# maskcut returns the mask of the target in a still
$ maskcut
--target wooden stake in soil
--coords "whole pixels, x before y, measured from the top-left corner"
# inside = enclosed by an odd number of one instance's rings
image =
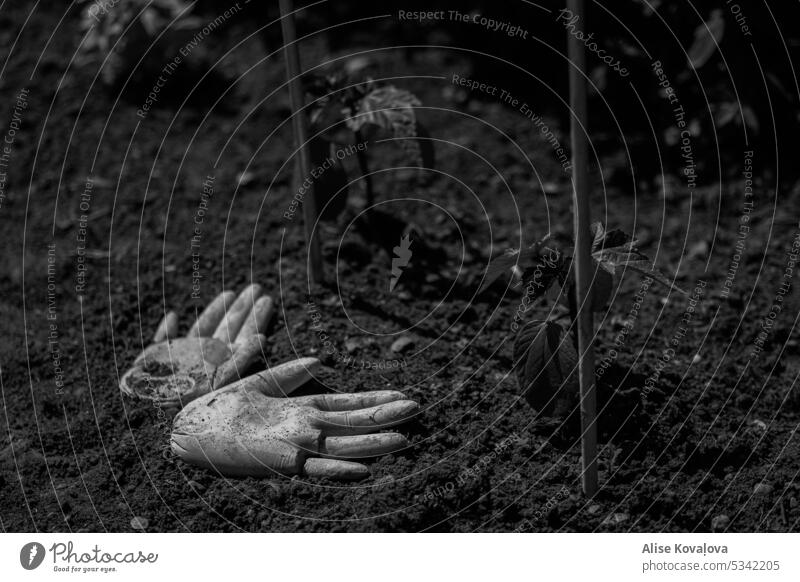
[[[590,210],[588,186],[588,146],[587,99],[584,45],[573,35],[568,35],[568,55],[571,62],[569,74],[571,118],[571,130],[575,247],[575,266],[576,296],[578,308],[577,321],[579,361],[578,366],[581,399],[582,451],[582,483],[585,496],[594,496],[598,486],[597,456],[596,396],[593,339],[593,314],[591,308],[591,288],[593,273],[591,253]],[[584,23],[584,0],[567,0],[568,9]]]
[[[296,38],[295,22],[291,0],[280,0],[281,23],[284,47],[284,56],[286,65],[290,97],[294,143],[299,155],[293,185],[296,189],[311,172],[309,145],[307,139],[307,125],[303,105],[304,101],[302,84],[300,76],[301,71],[299,50]],[[309,282],[313,285],[322,282],[324,277],[323,266],[318,238],[312,236],[317,219],[317,212],[313,185],[306,191],[302,201],[305,236],[308,250]]]

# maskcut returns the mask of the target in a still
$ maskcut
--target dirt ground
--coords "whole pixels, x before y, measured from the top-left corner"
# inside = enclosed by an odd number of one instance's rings
[[[436,141],[437,167],[423,183],[407,170],[392,170],[402,156],[391,144],[369,144],[380,210],[414,224],[425,247],[393,292],[389,292],[391,238],[372,240],[352,226],[353,210],[320,231],[330,283],[307,297],[302,223],[283,217],[292,199],[288,104],[281,61],[271,57],[214,104],[220,88],[202,86],[202,98],[182,105],[180,98],[156,103],[142,119],[140,95],[117,99],[86,69],[69,64],[76,45],[76,12],[44,6],[22,27],[28,8],[11,5],[2,9],[1,45],[4,49],[0,130],[6,131],[24,87],[21,127],[14,137],[0,214],[0,306],[4,337],[0,344],[0,527],[5,531],[132,531],[131,518],[145,517],[148,531],[441,531],[711,531],[714,518],[730,531],[797,531],[800,527],[797,292],[792,282],[797,233],[798,191],[769,177],[755,181],[754,208],[744,223],[744,180],[689,189],[679,177],[631,180],[605,189],[595,168],[594,217],[633,233],[663,272],[674,273],[689,296],[670,294],[632,274],[617,284],[611,307],[597,318],[598,362],[606,362],[600,385],[601,492],[591,501],[580,493],[580,455],[574,417],[563,423],[535,415],[521,397],[511,367],[512,323],[521,295],[500,285],[476,294],[489,259],[507,248],[571,228],[569,180],[546,138],[516,107],[457,88],[450,81],[453,73],[469,76],[472,65],[463,55],[441,51],[373,53],[378,76],[414,92],[426,107],[418,113]],[[371,463],[371,478],[348,485],[298,478],[226,479],[179,462],[167,449],[171,419],[149,405],[121,396],[118,378],[142,349],[166,309],[176,308],[186,329],[197,311],[222,289],[239,289],[251,281],[265,285],[279,304],[268,362],[317,354],[328,366],[304,391],[398,389],[422,403],[422,413],[402,429],[411,447]],[[242,71],[264,51],[255,40],[230,57]],[[310,318],[310,301],[337,351],[331,356]],[[605,178],[624,164],[624,153],[600,161]],[[401,355],[391,351],[392,342],[405,335],[414,341]],[[310,44],[309,61],[328,53],[323,39]],[[359,183],[352,184],[351,208],[364,202]],[[549,122],[563,144],[568,136],[554,119]],[[548,313],[541,305],[525,317]],[[214,193],[203,198],[204,182]]]

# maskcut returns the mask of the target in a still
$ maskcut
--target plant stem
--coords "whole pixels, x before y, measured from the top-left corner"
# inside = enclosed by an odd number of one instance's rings
[[[281,28],[282,28],[284,53],[292,113],[292,122],[295,148],[298,153],[298,160],[294,180],[295,191],[306,175],[310,176],[311,170],[309,144],[307,138],[307,122],[303,105],[303,90],[301,84],[301,71],[299,50],[296,35],[294,15],[292,7],[292,0],[280,0]],[[309,284],[313,286],[323,282],[324,278],[323,266],[318,237],[314,237],[314,231],[317,221],[317,212],[313,186],[306,190],[302,200],[305,236],[308,250],[308,272]]]
[[[589,498],[595,494],[598,486],[597,453],[596,394],[593,340],[593,318],[591,299],[592,270],[590,219],[590,207],[588,193],[588,121],[584,46],[573,34],[568,36],[568,53],[571,64],[569,72],[571,123],[572,162],[575,244],[575,271],[577,311],[578,351],[579,355],[578,370],[581,398],[582,452],[582,482],[584,494]],[[584,0],[567,0],[568,9],[583,22],[584,14]]]
[[[367,205],[366,203],[367,208],[371,208],[374,204],[374,193],[372,177],[369,171],[366,152],[361,149],[357,148],[356,153],[360,171],[364,180],[366,197]],[[363,135],[360,130],[356,130],[355,132],[356,143],[364,143]]]

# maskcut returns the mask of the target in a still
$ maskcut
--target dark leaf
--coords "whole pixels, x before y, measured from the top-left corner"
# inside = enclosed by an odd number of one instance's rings
[[[592,282],[592,311],[599,312],[604,311],[607,306],[611,296],[611,292],[613,288],[613,276],[603,267],[601,263],[594,261],[596,268],[594,274],[594,278]]]
[[[500,276],[509,272],[516,266],[524,272],[531,276],[531,269],[535,270],[541,264],[543,279],[545,274],[561,268],[562,256],[557,250],[543,246],[547,239],[535,243],[530,247],[521,250],[517,249],[508,250],[503,254],[491,261],[488,267],[482,284],[478,292],[482,292],[497,280]],[[552,281],[545,284],[548,288]],[[545,287],[542,292],[546,291]]]
[[[416,137],[416,118],[414,109],[422,104],[414,95],[407,91],[398,89],[390,85],[374,89],[365,95],[359,102],[356,110],[351,118],[347,120],[348,125],[354,132],[366,124],[374,124],[387,130],[397,137]]]
[[[563,328],[554,321],[535,320],[527,323],[519,330],[514,347],[514,359],[518,381],[527,401],[534,409],[543,414],[563,414],[575,403],[578,390],[577,371],[577,353],[570,337],[566,335]]]
[[[591,230],[593,234],[592,252],[605,248],[619,247],[628,244],[632,249],[633,245],[632,237],[619,229],[615,229],[608,231],[599,221],[591,225]]]
[[[626,245],[622,247],[607,249],[593,253],[594,258],[611,274],[621,276],[627,268],[651,278],[655,281],[671,289],[686,295],[686,293],[665,276],[653,267],[650,261],[643,255],[637,251],[633,250],[626,250]]]
[[[605,237],[605,229],[604,225],[600,222],[595,222],[589,227],[593,235],[593,240],[591,248],[593,252],[601,248],[603,241]]]
[[[518,262],[520,253],[519,250],[508,250],[490,262],[488,267],[482,284],[478,292],[482,292],[494,283],[500,276],[509,272]]]
[[[375,125],[390,133],[398,141],[413,164],[425,167],[420,141],[416,139],[419,135],[415,111],[415,107],[419,107],[421,103],[418,98],[411,93],[390,85],[373,89],[364,95],[358,102],[356,109],[346,120],[348,127],[354,132],[359,131],[366,125]]]

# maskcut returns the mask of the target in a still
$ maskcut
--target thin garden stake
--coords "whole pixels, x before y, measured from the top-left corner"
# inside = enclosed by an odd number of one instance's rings
[[[301,70],[298,44],[296,40],[295,22],[291,0],[280,0],[281,23],[284,47],[284,56],[286,65],[292,113],[292,122],[294,137],[294,143],[299,155],[294,185],[295,189],[310,173],[311,169],[309,145],[307,139],[307,123],[303,106],[303,90],[300,75]],[[305,236],[308,250],[309,280],[312,285],[323,282],[324,274],[318,237],[313,237],[313,230],[317,220],[317,212],[314,194],[314,185],[307,189],[302,201]]]
[[[575,244],[575,264],[576,298],[578,307],[577,320],[579,362],[578,369],[580,387],[582,435],[581,439],[582,483],[584,493],[588,498],[594,495],[598,486],[597,456],[596,396],[593,340],[593,314],[591,308],[591,287],[593,274],[591,253],[590,208],[588,186],[588,147],[587,100],[584,47],[575,35],[568,35],[568,55],[571,62],[569,73],[571,120],[570,136],[572,147],[573,195]],[[568,9],[584,23],[584,0],[568,0]]]

